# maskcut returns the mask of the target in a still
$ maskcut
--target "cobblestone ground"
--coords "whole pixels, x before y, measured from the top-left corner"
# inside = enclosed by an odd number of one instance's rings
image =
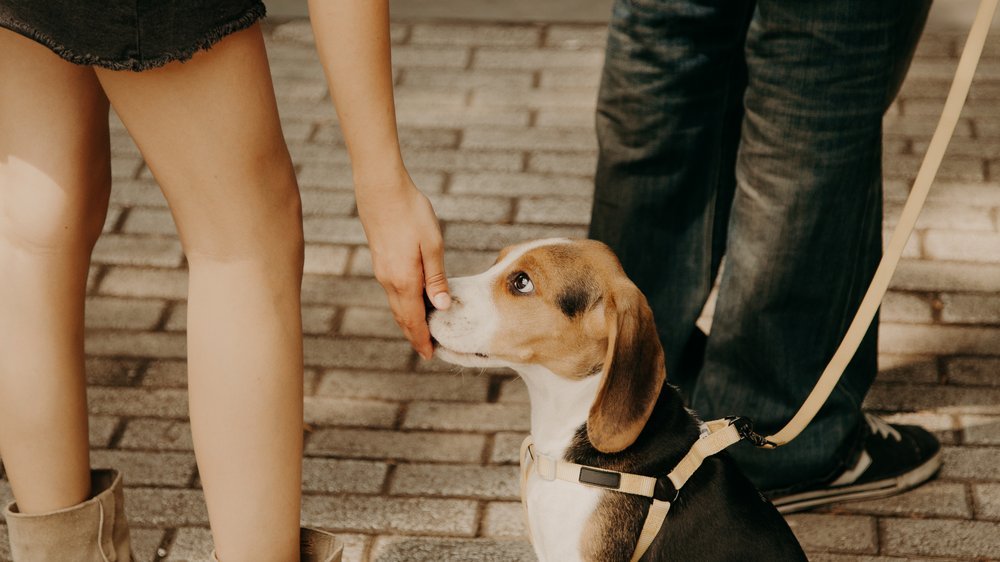
[[[307,373],[304,521],[342,533],[348,561],[531,560],[516,501],[516,447],[529,426],[523,386],[507,373],[457,373],[445,364],[420,361],[399,336],[371,270],[369,255],[353,204],[347,158],[305,21],[269,25],[269,48],[285,131],[302,189],[308,245],[303,298]],[[813,560],[1000,560],[1000,242],[1000,38],[994,36],[937,183],[883,309],[881,373],[866,405],[894,420],[916,422],[935,430],[945,444],[945,469],[936,481],[903,496],[788,517]],[[584,236],[596,149],[592,118],[604,33],[600,26],[520,26],[401,24],[392,27],[400,129],[407,164],[443,219],[450,274],[472,273],[491,263],[496,249],[513,242],[547,236]],[[124,469],[137,559],[198,560],[211,548],[191,444],[184,391],[185,261],[163,198],[119,121],[112,119],[115,188],[105,234],[95,252],[87,303],[87,352],[94,463]],[[893,223],[941,108],[963,38],[939,31],[925,35],[901,98],[886,118],[887,227]],[[6,557],[6,529],[0,524],[0,558]],[[1,482],[0,496],[9,497],[9,487]]]

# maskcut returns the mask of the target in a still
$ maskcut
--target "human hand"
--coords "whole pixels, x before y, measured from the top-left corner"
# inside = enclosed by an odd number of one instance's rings
[[[427,197],[417,189],[404,170],[400,177],[387,182],[382,181],[374,182],[365,181],[356,183],[356,197],[359,214],[371,251],[375,277],[385,290],[395,319],[415,350],[426,360],[433,355],[423,296],[424,292],[436,309],[447,309],[451,303],[443,261],[443,241],[437,218]]]

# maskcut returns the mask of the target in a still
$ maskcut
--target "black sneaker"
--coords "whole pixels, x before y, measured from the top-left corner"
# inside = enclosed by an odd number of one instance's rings
[[[803,490],[765,493],[781,513],[789,513],[840,502],[878,498],[894,495],[913,488],[925,482],[934,476],[942,464],[940,443],[930,432],[918,426],[890,424],[875,416],[865,413],[867,424],[864,446],[854,466],[845,470],[842,474],[827,483]]]

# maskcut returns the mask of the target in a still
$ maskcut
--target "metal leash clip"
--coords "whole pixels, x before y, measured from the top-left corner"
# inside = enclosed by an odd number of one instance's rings
[[[764,436],[754,431],[752,422],[749,418],[741,416],[729,416],[725,418],[730,424],[736,426],[738,432],[741,438],[746,440],[757,447],[771,449],[778,445],[770,441]]]

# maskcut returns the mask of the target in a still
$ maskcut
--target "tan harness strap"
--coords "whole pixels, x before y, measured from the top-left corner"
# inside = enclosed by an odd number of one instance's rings
[[[654,540],[663,524],[666,516],[671,506],[671,502],[654,499],[650,507],[648,512],[634,552],[631,558],[630,562],[638,562],[642,557]]]
[[[793,418],[781,430],[766,438],[769,443],[764,447],[771,448],[789,443],[809,424],[829,397],[864,337],[878,309],[933,182],[957,123],[970,87],[999,0],[981,0],[976,17],[970,31],[939,121],[899,220],[870,285],[843,339],[814,388]]]
[[[680,462],[668,475],[675,488],[679,491],[701,465],[706,458],[719,452],[742,439],[737,426],[730,424],[725,420],[716,420],[708,424],[710,434],[698,440]],[[719,421],[727,424],[718,429]],[[718,428],[713,431],[713,425]]]

